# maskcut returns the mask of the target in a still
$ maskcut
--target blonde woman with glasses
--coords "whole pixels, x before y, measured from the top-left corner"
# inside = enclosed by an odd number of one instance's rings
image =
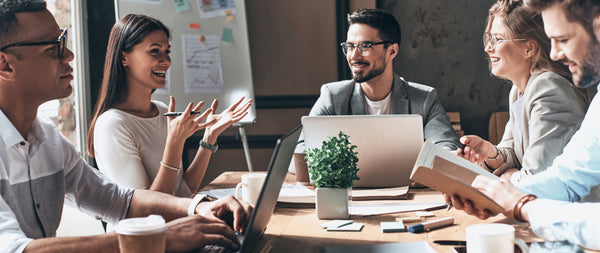
[[[485,50],[489,57],[489,67],[492,75],[509,81],[512,85],[509,97],[509,106],[510,116],[501,143],[495,145],[477,136],[468,135],[459,139],[465,148],[456,150],[458,155],[487,168],[497,175],[510,180],[514,183],[524,180],[529,176],[542,171],[549,167],[556,156],[562,153],[563,148],[579,128],[587,108],[588,102],[584,93],[572,85],[570,71],[561,63],[552,61],[549,56],[551,45],[544,32],[542,17],[538,14],[524,8],[521,0],[507,1],[500,0],[490,8],[484,39]]]

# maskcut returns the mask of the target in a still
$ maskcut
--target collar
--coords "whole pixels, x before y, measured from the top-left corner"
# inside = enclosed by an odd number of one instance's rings
[[[0,133],[0,138],[5,146],[5,147],[9,147],[17,144],[23,142],[27,142],[31,143],[36,141],[45,139],[43,137],[45,134],[44,128],[41,125],[39,118],[36,118],[32,123],[28,132],[27,140],[20,134],[16,128],[3,112],[4,111],[0,110],[0,129],[3,129]]]
[[[409,106],[408,95],[406,88],[408,82],[394,72],[394,75],[391,93],[388,95],[391,96],[391,103],[390,114],[406,114],[410,112]],[[363,115],[366,113],[365,106],[365,96],[359,83],[353,81],[354,83],[354,89],[353,94],[351,98],[350,105],[352,114],[359,115]]]
[[[21,135],[16,128],[3,112],[4,111],[0,110],[0,129],[4,129],[0,132],[0,137],[2,140],[3,144],[7,147],[9,147],[26,140]]]

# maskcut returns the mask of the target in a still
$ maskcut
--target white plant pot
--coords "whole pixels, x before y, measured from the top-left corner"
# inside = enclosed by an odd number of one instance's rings
[[[349,217],[348,206],[348,201],[350,196],[351,188],[316,188],[316,209],[317,215],[319,219],[344,219]]]

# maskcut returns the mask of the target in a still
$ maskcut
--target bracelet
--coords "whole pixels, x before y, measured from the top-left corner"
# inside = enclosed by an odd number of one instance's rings
[[[205,194],[196,194],[195,196],[189,204],[187,212],[188,216],[191,216],[195,214],[195,210],[196,208],[199,204],[206,196]]]
[[[526,222],[526,221],[522,216],[522,207],[528,202],[536,199],[538,198],[534,195],[530,194],[528,195],[522,196],[517,203],[516,203],[514,208],[513,209],[513,217],[517,220],[521,222]]]
[[[164,167],[175,171],[179,171],[179,168],[171,166],[166,164],[161,161],[160,164],[160,165]]]
[[[215,153],[218,149],[218,145],[212,145],[208,143],[203,140],[202,139],[199,143],[200,146],[207,149],[212,151],[212,153]]]
[[[497,159],[501,156],[501,152],[498,149],[498,148],[494,146],[497,153],[495,157],[486,157],[487,160],[499,160]]]

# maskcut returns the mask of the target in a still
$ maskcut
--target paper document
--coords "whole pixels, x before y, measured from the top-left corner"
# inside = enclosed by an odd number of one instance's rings
[[[429,203],[425,204],[391,204],[369,205],[349,205],[349,213],[352,215],[366,216],[383,214],[403,212],[416,211],[437,208],[441,208],[447,205],[444,203]]]
[[[306,186],[300,185],[284,184],[280,192],[278,202],[297,203],[315,203],[315,192],[307,188]]]
[[[301,203],[314,203],[315,192],[302,185],[284,184],[280,192],[278,201],[282,202]],[[230,195],[235,195],[235,188],[228,188],[224,189],[214,189],[207,191],[199,192],[218,199],[226,197]],[[241,194],[242,189],[239,193]]]
[[[182,34],[182,53],[184,80],[184,90],[186,94],[221,93],[224,89],[223,83],[220,38],[218,35],[204,35],[205,40],[202,42],[198,40],[198,35],[194,34]]]

